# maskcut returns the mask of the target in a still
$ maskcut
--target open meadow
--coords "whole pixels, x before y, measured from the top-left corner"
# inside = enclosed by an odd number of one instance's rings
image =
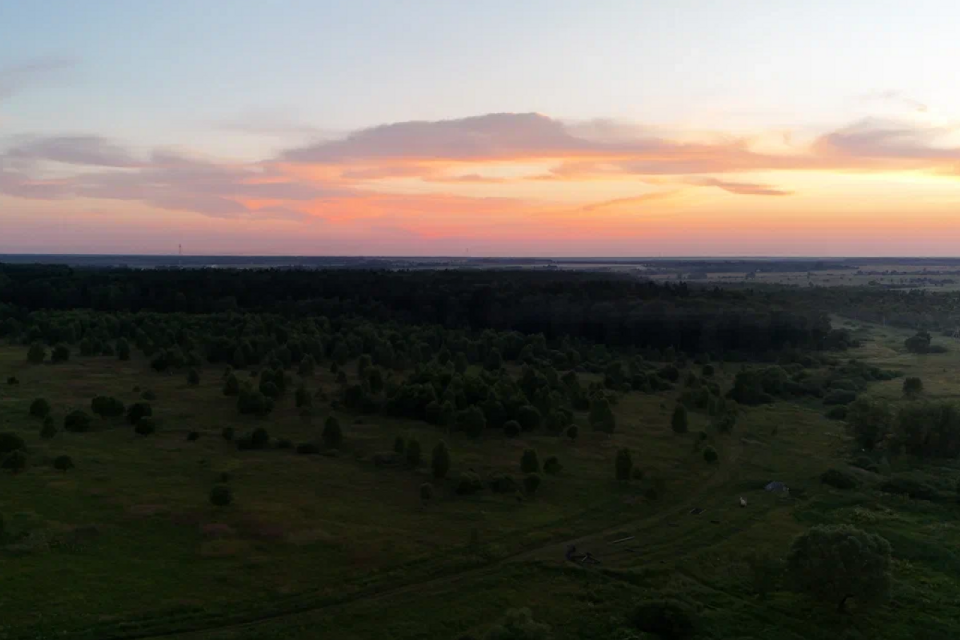
[[[693,638],[949,638],[960,632],[960,567],[956,460],[899,453],[882,442],[867,451],[834,409],[870,402],[954,402],[960,395],[954,374],[960,361],[960,340],[936,336],[943,352],[915,353],[904,346],[914,331],[832,317],[847,348],[771,359],[769,354],[725,360],[667,350],[593,352],[586,345],[562,351],[502,335],[484,334],[503,346],[462,360],[449,357],[461,336],[432,330],[406,335],[413,342],[439,336],[444,347],[424,352],[418,366],[390,364],[381,347],[354,346],[351,329],[315,323],[332,338],[314,359],[288,357],[304,317],[272,325],[283,337],[258,364],[217,362],[216,331],[202,338],[198,326],[252,321],[187,314],[107,317],[107,312],[52,311],[16,317],[17,333],[77,331],[66,358],[44,345],[44,358],[27,358],[39,341],[10,336],[0,350],[0,432],[20,437],[0,476],[0,514],[3,518],[0,638],[443,639],[498,637],[489,629],[512,610],[524,609],[556,639],[652,637],[632,612],[639,602],[678,602],[694,623]],[[842,612],[795,588],[783,566],[794,538],[812,526],[849,524],[888,540],[892,548],[890,598],[881,604],[857,595]],[[422,392],[425,384],[438,388],[436,404],[456,404],[455,418],[399,400]],[[140,345],[124,360],[112,339],[93,349],[91,340],[110,331]],[[507,419],[519,392],[517,418],[473,425],[472,409]],[[924,385],[919,399],[904,399],[904,380],[917,376]],[[449,453],[449,469],[437,473],[435,452],[441,440]],[[269,398],[269,410],[237,410],[252,397]],[[118,400],[127,411],[97,410],[96,397]],[[924,491],[895,491],[890,481],[911,481]],[[184,351],[183,361],[161,342],[169,338]],[[358,321],[358,333],[390,338]],[[188,364],[190,352],[204,349],[209,357]],[[829,469],[846,481],[824,483]],[[69,422],[78,409],[89,423]],[[790,491],[764,489],[775,481]]]

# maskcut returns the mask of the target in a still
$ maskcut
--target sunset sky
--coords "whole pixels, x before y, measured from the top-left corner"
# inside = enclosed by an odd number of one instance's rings
[[[0,253],[163,253],[214,254],[536,256],[960,255],[960,4],[954,1],[608,0],[419,0],[295,1],[0,0]]]

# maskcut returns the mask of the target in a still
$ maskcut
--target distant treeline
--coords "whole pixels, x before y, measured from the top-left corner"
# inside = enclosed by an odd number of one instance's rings
[[[441,326],[449,329],[515,331],[525,334],[542,334],[548,341],[566,337],[619,347],[670,349],[684,353],[757,354],[790,348],[817,349],[846,347],[848,339],[843,331],[832,331],[828,316],[811,308],[791,292],[760,292],[689,288],[686,284],[658,284],[624,276],[560,271],[486,271],[482,270],[404,271],[269,269],[224,270],[218,269],[182,270],[74,269],[62,266],[0,266],[0,314],[10,322],[25,320],[32,311],[82,309],[112,312],[178,312],[182,313],[265,312],[297,317],[362,318],[368,321]]]

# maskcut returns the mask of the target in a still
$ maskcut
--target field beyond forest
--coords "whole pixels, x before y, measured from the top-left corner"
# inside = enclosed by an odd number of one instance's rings
[[[960,340],[949,335],[954,299],[889,290],[837,295],[763,286],[753,289],[641,282],[632,276],[563,272],[141,271],[0,265],[0,449],[7,442],[0,481],[0,639],[160,638],[393,640],[656,638],[631,615],[639,601],[678,601],[694,622],[689,638],[954,638],[960,635],[960,545],[957,460],[940,452],[919,455],[894,424],[866,449],[853,425],[853,407],[944,406],[959,400]],[[887,539],[892,549],[889,598],[876,602],[854,597],[843,611],[796,588],[783,566],[794,539],[814,526],[847,524]],[[494,635],[491,629],[514,609],[530,610],[532,635]],[[926,327],[937,349],[908,348],[908,339]],[[437,473],[434,453],[443,442],[450,469]],[[851,482],[842,488],[821,481],[831,468]],[[920,378],[923,390],[904,396],[904,380]],[[567,559],[571,544],[599,563]],[[866,322],[880,312],[899,323]],[[765,490],[772,481],[790,487],[787,492]],[[617,478],[624,450],[631,465]]]

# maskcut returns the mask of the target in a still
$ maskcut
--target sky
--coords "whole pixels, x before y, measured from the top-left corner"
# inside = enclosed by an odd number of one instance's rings
[[[341,1],[150,0],[0,0],[0,253],[116,253],[184,254],[528,256],[960,256],[960,84],[956,83],[960,5],[953,0],[871,1],[701,0],[519,0],[367,0]]]

